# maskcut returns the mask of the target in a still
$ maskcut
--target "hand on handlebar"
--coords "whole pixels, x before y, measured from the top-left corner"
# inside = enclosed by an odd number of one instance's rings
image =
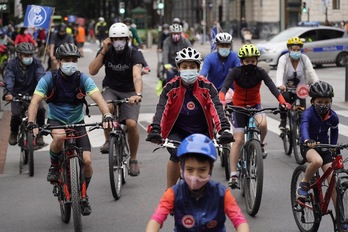
[[[316,141],[311,139],[308,139],[304,141],[305,145],[309,147],[310,148],[316,147],[314,146],[318,143]]]
[[[218,139],[218,143],[221,144],[227,144],[233,142],[234,142],[234,138],[232,134],[229,130],[224,130],[226,131],[223,131]]]
[[[27,126],[27,131],[32,132],[34,136],[38,136],[37,135],[39,131],[38,126],[39,125],[33,122],[29,122]]]
[[[286,102],[282,104],[281,107],[286,110],[288,110],[292,108],[291,104],[287,102]]]
[[[146,138],[146,142],[147,141],[157,144],[162,144],[163,140],[163,139],[160,133],[161,133],[161,129],[159,125],[152,125],[152,128],[148,134]]]
[[[103,128],[105,129],[112,128],[113,126],[113,118],[112,114],[108,113],[106,114],[104,114],[103,121]]]
[[[8,94],[4,96],[4,100],[8,102],[14,101],[13,100],[13,95],[9,94]]]

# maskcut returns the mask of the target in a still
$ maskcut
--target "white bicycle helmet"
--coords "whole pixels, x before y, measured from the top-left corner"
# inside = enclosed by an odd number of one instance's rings
[[[174,24],[169,27],[170,33],[181,33],[183,30],[182,26],[178,24]]]
[[[123,23],[115,23],[113,24],[112,24],[109,30],[109,37],[112,38],[129,37],[129,30],[127,26]]]
[[[191,47],[188,47],[181,50],[182,51],[177,52],[177,55],[175,59],[177,65],[178,65],[184,61],[193,61],[199,64],[200,66],[202,59],[201,54],[197,51]]]
[[[102,23],[106,20],[102,17],[99,17],[98,21]]]
[[[215,41],[216,44],[231,44],[233,40],[232,34],[231,36],[229,33],[223,32],[222,33],[218,33],[216,36]]]

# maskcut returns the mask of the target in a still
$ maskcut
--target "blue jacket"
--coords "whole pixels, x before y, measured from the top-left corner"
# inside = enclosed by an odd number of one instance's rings
[[[187,184],[183,181],[173,187],[175,198],[174,206],[175,212],[174,216],[175,220],[175,231],[178,232],[210,231],[221,232],[225,232],[226,230],[225,226],[226,216],[224,211],[224,207],[218,207],[224,205],[224,198],[226,190],[225,186],[211,180],[206,185],[204,195],[197,200],[190,195]]]
[[[316,112],[313,106],[309,106],[302,114],[301,129],[301,145],[307,139],[311,139],[324,144],[337,144],[338,138],[338,129],[339,119],[336,113],[331,109],[328,117],[323,120]],[[328,134],[330,128],[330,137]],[[331,141],[329,143],[329,136]]]
[[[4,81],[6,84],[6,88],[4,88],[3,100],[5,95],[11,94],[11,95],[15,96],[19,94],[28,95],[32,95],[35,89],[38,82],[43,75],[45,75],[45,70],[41,63],[42,62],[34,57],[32,64],[28,66],[25,74],[21,69],[20,64],[20,60],[17,56],[16,58],[10,61],[6,67],[5,72]]]

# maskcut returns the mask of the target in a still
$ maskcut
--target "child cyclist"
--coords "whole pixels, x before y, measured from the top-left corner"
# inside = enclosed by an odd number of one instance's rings
[[[300,182],[297,192],[298,197],[305,198],[308,196],[308,189],[310,185],[310,181],[317,170],[321,167],[325,172],[330,166],[333,159],[329,150],[325,151],[314,147],[316,143],[329,144],[337,144],[338,136],[338,128],[339,120],[337,114],[331,109],[332,99],[334,92],[332,86],[326,82],[322,81],[319,81],[310,86],[309,95],[311,98],[311,106],[309,107],[303,112],[301,124],[301,153],[308,163],[302,182]],[[330,136],[327,134],[330,129]]]
[[[219,94],[221,102],[225,101],[225,95],[227,91],[232,84],[234,85],[234,94],[232,99],[233,105],[243,107],[250,106],[258,109],[262,108],[260,90],[262,82],[266,84],[272,94],[276,97],[280,104],[288,108],[292,107],[285,100],[278,90],[266,71],[257,65],[260,54],[259,50],[252,44],[248,44],[242,46],[238,53],[242,66],[232,69],[226,78]],[[244,129],[248,122],[248,116],[242,113],[235,112],[233,115],[233,127],[234,125],[233,134],[236,141],[232,144],[232,148],[230,153],[231,167],[231,176],[228,184],[232,189],[239,188],[237,167],[237,163],[239,158],[240,149],[243,143],[244,137]],[[264,114],[260,113],[254,117],[261,132],[261,143],[264,159],[267,154],[264,149],[264,142],[267,132],[267,122]]]
[[[159,204],[147,225],[146,232],[150,232],[159,231],[168,214],[173,212],[175,223],[175,231],[226,231],[225,225],[226,215],[227,215],[235,227],[237,232],[249,232],[249,227],[247,222],[229,189],[221,184],[211,180],[212,170],[217,156],[216,149],[212,141],[206,136],[202,134],[192,134],[183,140],[178,149],[177,156],[180,161],[180,169],[182,180],[177,184],[167,189],[161,199]]]

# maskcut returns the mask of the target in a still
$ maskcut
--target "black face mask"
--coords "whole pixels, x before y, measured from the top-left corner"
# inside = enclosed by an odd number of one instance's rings
[[[243,65],[242,67],[243,71],[247,73],[247,74],[251,74],[255,73],[256,69],[256,65],[250,64],[246,65]]]
[[[330,109],[330,105],[320,105],[314,104],[315,111],[322,117],[323,117],[327,114]]]

